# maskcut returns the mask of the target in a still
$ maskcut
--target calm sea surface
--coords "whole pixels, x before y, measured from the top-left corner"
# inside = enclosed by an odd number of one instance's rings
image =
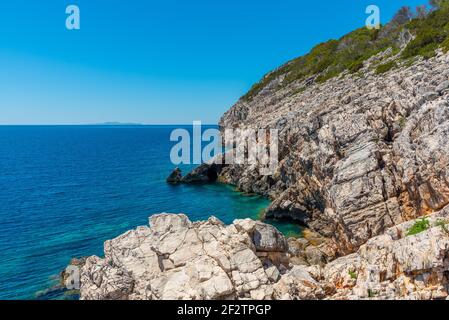
[[[257,196],[246,196],[234,191],[232,187],[219,184],[170,186],[164,181],[174,167],[170,161],[169,154],[174,142],[170,142],[169,137],[175,126],[0,126],[0,299],[58,299],[66,297],[59,292],[44,292],[56,284],[58,272],[64,268],[72,257],[91,255],[102,255],[103,242],[137,226],[147,224],[149,215],[162,212],[185,213],[193,220],[201,220],[213,215],[230,224],[234,218],[257,217],[270,201]],[[299,226],[284,223],[273,223],[287,235],[299,234]]]

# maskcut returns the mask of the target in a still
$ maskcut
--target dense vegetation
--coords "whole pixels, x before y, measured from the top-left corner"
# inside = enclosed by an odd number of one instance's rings
[[[359,71],[363,66],[363,62],[374,55],[391,47],[394,54],[398,53],[401,41],[401,37],[407,30],[413,34],[415,38],[410,41],[398,57],[401,61],[413,59],[417,56],[429,58],[435,55],[435,50],[440,47],[449,52],[449,0],[430,0],[431,9],[427,10],[426,6],[419,6],[414,13],[409,7],[403,7],[389,23],[379,29],[370,30],[365,27],[356,30],[344,36],[338,40],[333,40],[317,45],[306,55],[295,59],[265,76],[259,83],[255,84],[243,98],[245,100],[250,100],[269,83],[281,75],[285,75],[282,86],[297,80],[309,79],[314,82],[321,83],[342,73],[347,70],[352,73]],[[395,61],[391,61],[377,67],[376,73],[380,74],[394,68],[399,64]]]
[[[417,220],[414,224],[408,231],[406,235],[409,236],[415,235],[425,231],[426,230],[430,228],[430,223],[428,219],[424,218]]]
[[[381,74],[386,72],[396,67],[397,66],[397,62],[395,61],[390,61],[384,64],[380,64],[382,65],[377,66],[376,70],[376,74]]]

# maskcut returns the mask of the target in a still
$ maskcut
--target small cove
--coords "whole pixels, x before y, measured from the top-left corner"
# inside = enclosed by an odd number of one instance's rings
[[[92,255],[103,256],[103,242],[138,226],[147,224],[149,215],[162,212],[185,213],[193,221],[204,220],[213,215],[229,225],[235,219],[251,218],[258,219],[261,213],[270,203],[268,199],[255,195],[246,195],[235,191],[233,187],[219,183],[202,185],[169,185],[164,180],[173,168],[169,158],[171,144],[168,136],[174,127],[168,126],[105,127],[101,126],[42,126],[30,127],[0,127],[0,166],[3,170],[0,180],[0,202],[2,206],[0,213],[0,248],[3,258],[0,262],[0,299],[59,299],[69,298],[59,291],[43,292],[57,283],[57,275],[67,264],[71,258]],[[297,225],[285,222],[269,221],[287,236],[298,236],[302,229]]]

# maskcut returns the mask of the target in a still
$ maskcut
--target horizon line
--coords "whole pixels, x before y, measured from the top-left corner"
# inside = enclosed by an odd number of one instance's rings
[[[181,126],[189,126],[193,125],[193,121],[192,123],[181,123],[163,124],[153,123],[155,124],[151,124],[129,123],[108,123],[88,124],[0,124],[0,126],[118,126],[116,127],[125,126]],[[201,125],[208,125],[206,126],[219,125],[216,123],[201,123]]]

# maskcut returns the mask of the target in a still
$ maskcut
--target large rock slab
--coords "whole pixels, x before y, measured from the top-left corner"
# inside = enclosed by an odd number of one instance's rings
[[[104,258],[88,257],[81,271],[81,286],[80,291],[81,299],[211,299],[272,298],[271,283],[277,281],[280,275],[276,265],[281,261],[288,261],[286,254],[287,242],[283,235],[273,227],[250,220],[241,220],[227,226],[212,216],[208,221],[192,222],[184,214],[158,214],[150,217],[150,227],[143,226],[128,232],[112,240],[106,241],[104,247]],[[271,255],[263,255],[263,261],[258,255],[268,251]]]
[[[249,234],[255,246],[257,251],[262,252],[287,252],[288,248],[287,240],[274,226],[260,222],[249,219],[239,220],[233,221],[237,228],[243,230]]]

